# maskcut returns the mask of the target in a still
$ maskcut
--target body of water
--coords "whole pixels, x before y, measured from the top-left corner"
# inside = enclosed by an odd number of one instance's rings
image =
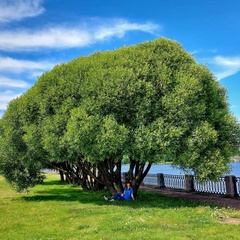
[[[149,172],[150,173],[154,174],[159,173],[169,174],[180,175],[184,175],[184,173],[178,169],[171,166],[173,165],[170,164],[153,164]],[[227,175],[234,175],[238,177],[240,177],[240,163],[238,162],[232,162],[231,165],[231,169],[232,167],[230,174]],[[123,165],[122,168],[122,172],[127,172],[129,167],[128,165]]]

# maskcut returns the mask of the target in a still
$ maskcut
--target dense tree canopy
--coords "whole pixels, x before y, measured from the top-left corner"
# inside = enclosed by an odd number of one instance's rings
[[[176,42],[164,38],[134,46],[122,48],[114,51],[98,52],[88,57],[81,57],[68,63],[57,66],[51,71],[42,75],[34,86],[24,95],[10,103],[6,112],[0,122],[0,170],[7,180],[21,190],[41,182],[43,178],[40,172],[43,167],[50,167],[60,170],[62,178],[66,177],[69,182],[81,184],[84,189],[100,189],[105,186],[112,192],[122,189],[121,172],[121,165],[124,158],[128,159],[130,163],[127,179],[131,180],[136,190],[149,170],[152,163],[162,162],[167,158],[184,170],[192,170],[200,179],[214,179],[228,170],[229,159],[239,147],[239,138],[240,134],[239,125],[234,117],[230,114],[226,97],[226,92],[215,79],[211,72],[204,66],[200,65]]]

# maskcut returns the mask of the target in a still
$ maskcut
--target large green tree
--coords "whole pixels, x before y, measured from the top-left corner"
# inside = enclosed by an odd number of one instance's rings
[[[18,186],[30,186],[38,182],[40,166],[47,165],[57,169],[67,176],[68,181],[80,183],[84,188],[98,189],[106,185],[112,193],[122,189],[121,172],[122,159],[128,158],[130,163],[126,179],[131,181],[136,191],[149,170],[152,163],[162,162],[167,157],[185,171],[192,170],[200,179],[215,179],[229,170],[229,159],[239,146],[239,125],[234,117],[230,114],[226,97],[226,92],[215,79],[211,72],[205,67],[195,62],[192,56],[183,49],[180,44],[164,38],[130,47],[124,47],[118,50],[94,54],[88,57],[83,57],[56,67],[50,72],[44,74],[32,88],[18,100],[11,103],[0,124],[1,128],[1,142],[7,142],[1,148],[1,161],[0,166],[3,174]],[[27,174],[29,169],[35,169],[35,175],[31,175],[26,185],[21,185],[18,179],[7,173],[7,166],[18,160],[21,153],[21,163],[25,168]],[[18,115],[20,120],[11,120],[12,116]],[[20,143],[24,146],[20,150],[16,145]],[[16,166],[8,170],[13,173]],[[15,154],[14,160],[10,155]],[[14,139],[8,136],[14,135]]]

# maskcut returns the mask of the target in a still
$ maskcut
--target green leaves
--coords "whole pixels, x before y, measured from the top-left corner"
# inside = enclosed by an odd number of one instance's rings
[[[240,137],[240,129],[239,124],[229,112],[226,93],[207,68],[196,63],[193,58],[176,42],[163,38],[153,41],[102,53],[98,52],[88,57],[83,57],[55,67],[52,71],[42,75],[37,82],[27,93],[10,103],[8,109],[0,121],[1,160],[0,167],[3,174],[12,182],[25,187],[33,185],[38,182],[40,169],[47,163],[74,162],[80,159],[94,163],[101,161],[108,162],[118,162],[124,159],[129,159],[138,162],[160,162],[167,158],[171,160],[185,170],[192,169],[200,178],[215,178],[227,170],[230,156],[239,149]],[[18,175],[23,176],[21,181]],[[22,185],[25,180],[27,185]]]
[[[72,116],[68,123],[67,130],[65,137],[66,146],[73,152],[72,154],[82,153],[89,161],[94,162],[101,161],[105,159],[114,159],[117,161],[122,158],[123,154],[123,150],[128,138],[128,130],[124,126],[117,123],[113,116],[108,116],[102,117],[98,115],[88,115],[84,109],[80,107],[80,108],[72,110]]]

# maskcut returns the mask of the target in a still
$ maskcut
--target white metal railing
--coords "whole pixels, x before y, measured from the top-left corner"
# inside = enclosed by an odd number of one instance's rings
[[[212,193],[217,194],[222,194],[222,195],[226,194],[226,184],[225,179],[224,177],[220,177],[218,181],[214,182],[215,181],[209,181],[199,182],[195,176],[194,178],[194,188],[196,192]]]
[[[240,177],[236,177],[236,183],[237,193],[239,197],[240,195]]]
[[[157,178],[157,174],[149,174],[144,178],[143,183],[143,184],[153,186],[158,186]]]
[[[199,192],[206,193],[223,195],[234,196],[240,196],[240,177],[230,176],[221,177],[216,181],[203,181],[205,182],[200,181],[194,176],[185,177],[185,175],[181,175],[165,174],[157,173],[159,174],[149,174],[143,179],[143,184],[155,187],[165,187],[169,188],[182,190]],[[121,176],[123,182],[125,181],[126,173],[122,173]],[[235,189],[234,192],[231,190]],[[190,190],[189,188],[190,185]]]
[[[165,187],[177,189],[183,189],[181,190],[185,189],[185,176],[183,175],[176,175],[168,174],[164,174],[163,177],[164,177],[164,181]]]

